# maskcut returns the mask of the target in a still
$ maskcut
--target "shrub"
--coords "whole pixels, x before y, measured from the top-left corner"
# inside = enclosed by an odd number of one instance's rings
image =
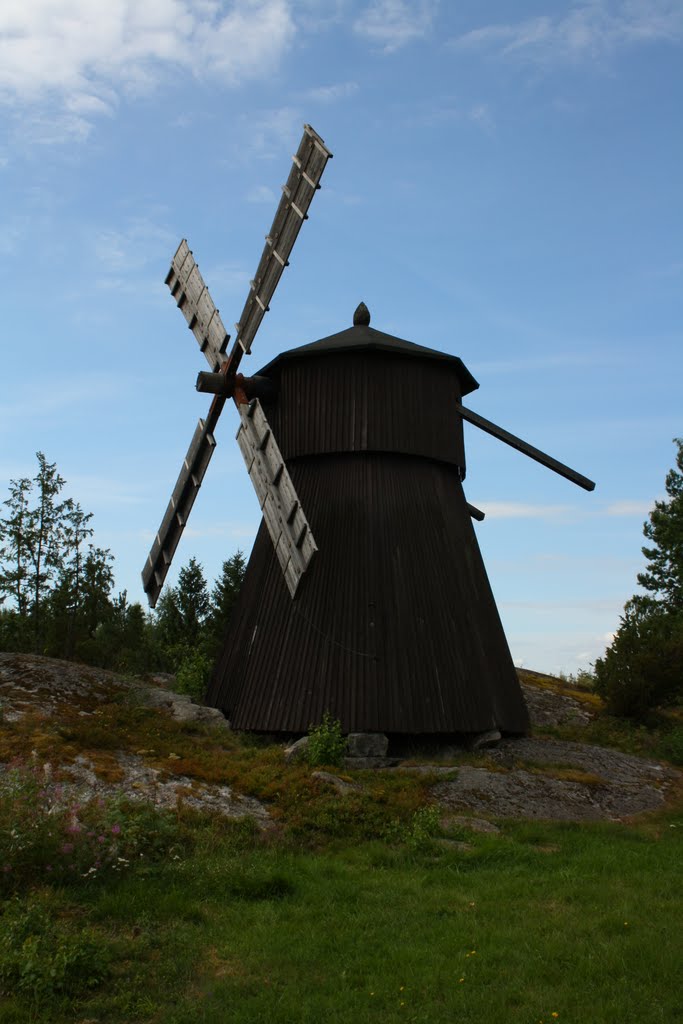
[[[17,891],[39,883],[82,883],[125,871],[139,861],[174,854],[174,847],[180,848],[179,826],[174,816],[145,803],[133,804],[122,800],[91,799],[81,803],[53,776],[49,765],[16,761],[0,777],[0,892]]]
[[[319,726],[309,726],[309,740],[306,750],[306,759],[311,766],[318,766],[322,765],[340,767],[346,748],[346,739],[342,733],[341,724],[339,720],[333,718],[327,710]]]
[[[683,660],[683,612],[670,612],[646,600],[632,600],[627,604],[618,630],[604,657],[595,662],[596,691],[606,700],[608,712],[618,716],[642,718],[651,710],[680,698],[683,682],[681,671]]]
[[[177,692],[186,694],[199,703],[203,703],[212,666],[211,660],[200,650],[194,650],[185,653],[176,672],[175,683],[175,688]]]
[[[668,733],[663,739],[661,743],[661,751],[666,759],[677,765],[683,765],[683,726],[677,726]]]
[[[16,898],[6,904],[0,919],[0,992],[7,995],[20,994],[38,1003],[55,996],[74,996],[98,986],[108,975],[110,959],[109,950],[103,939],[92,930],[80,928],[75,935],[64,922],[56,920],[36,900],[20,901]]]

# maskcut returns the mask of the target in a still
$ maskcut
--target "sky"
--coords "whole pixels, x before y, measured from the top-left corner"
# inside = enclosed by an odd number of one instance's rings
[[[360,300],[367,302],[376,329],[461,357],[481,387],[466,400],[471,408],[597,481],[595,492],[585,492],[466,423],[467,499],[487,513],[476,531],[514,660],[529,669],[569,673],[588,668],[606,647],[643,566],[642,526],[676,457],[672,438],[683,435],[683,230],[683,3],[673,0],[171,0],[5,0],[0,5],[0,269],[4,307],[0,335],[0,495],[7,496],[10,479],[35,475],[40,450],[67,481],[64,492],[93,514],[94,540],[115,555],[116,588],[144,603],[140,573],[198,419],[210,400],[193,389],[197,371],[208,368],[163,282],[175,249],[186,236],[228,331],[239,315],[305,122],[312,124],[334,154],[243,372],[253,373],[280,352],[346,329]],[[195,555],[211,582],[231,553],[250,550],[261,515],[236,444],[237,414],[228,405],[216,431],[218,446],[167,580]]]

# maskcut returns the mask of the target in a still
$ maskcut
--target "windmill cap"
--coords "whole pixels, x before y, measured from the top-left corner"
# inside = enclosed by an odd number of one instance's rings
[[[459,357],[422,346],[379,331],[369,326],[370,314],[366,304],[361,302],[355,311],[353,319],[354,326],[325,338],[281,353],[259,371],[259,375],[267,376],[278,373],[283,363],[291,359],[362,350],[371,350],[389,352],[397,355],[442,361],[451,364],[456,370],[460,382],[462,396],[478,389],[479,384]]]

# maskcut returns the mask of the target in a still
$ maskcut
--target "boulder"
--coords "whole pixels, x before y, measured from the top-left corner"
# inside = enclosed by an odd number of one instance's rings
[[[285,749],[284,754],[286,762],[290,762],[304,757],[306,753],[309,742],[309,736],[303,736]]]
[[[502,738],[500,731],[495,729],[473,735],[470,739],[468,745],[470,750],[475,751],[497,746]]]

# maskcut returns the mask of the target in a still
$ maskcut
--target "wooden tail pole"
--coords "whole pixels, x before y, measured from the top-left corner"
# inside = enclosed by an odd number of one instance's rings
[[[456,410],[464,419],[572,482],[588,491],[594,490],[595,482],[579,473],[519,438],[476,413],[457,403]]]

